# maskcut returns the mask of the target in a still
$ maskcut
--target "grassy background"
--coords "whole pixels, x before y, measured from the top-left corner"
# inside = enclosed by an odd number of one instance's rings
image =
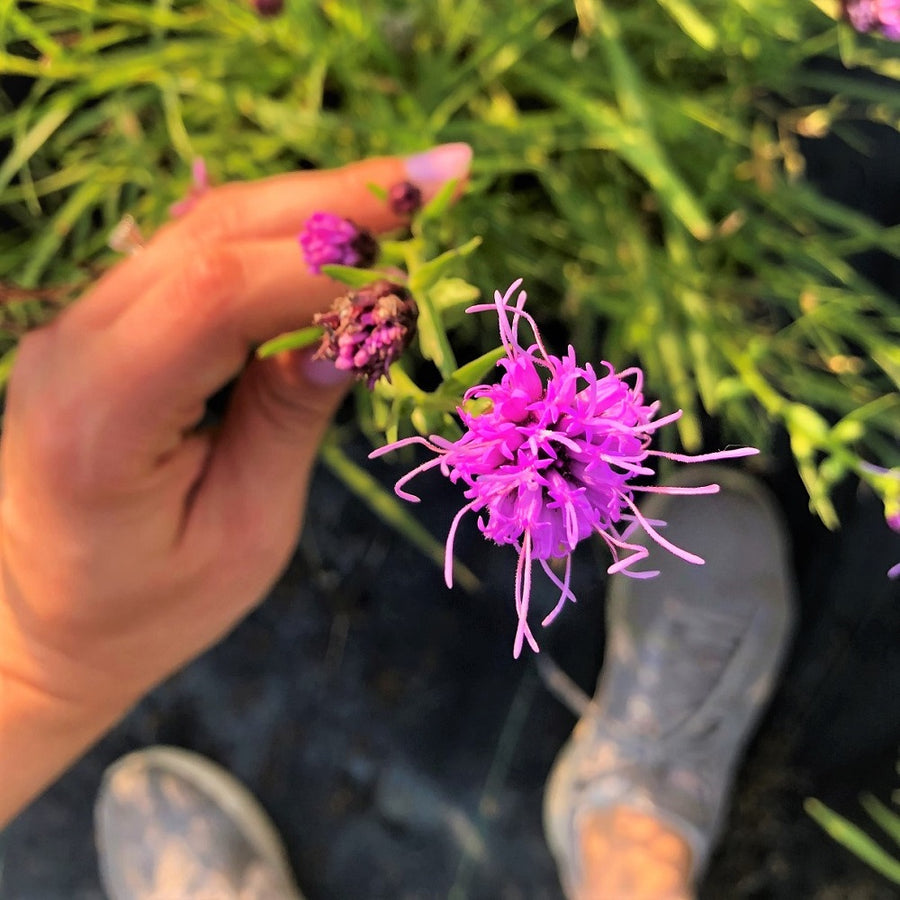
[[[283,16],[262,20],[241,0],[110,2],[103,0],[0,1],[0,139],[6,151],[0,167],[0,276],[5,296],[0,346],[7,369],[19,334],[69,299],[113,258],[105,246],[109,231],[127,210],[149,231],[187,187],[192,158],[205,156],[214,181],[252,178],[300,167],[330,166],[369,154],[416,151],[436,142],[465,139],[476,149],[472,191],[442,223],[448,240],[482,234],[482,250],[466,258],[462,274],[485,293],[524,276],[534,313],[556,347],[572,339],[583,358],[645,368],[648,393],[685,410],[678,432],[682,446],[695,451],[710,437],[765,446],[779,429],[785,430],[815,511],[833,527],[832,488],[851,472],[868,479],[884,498],[895,483],[860,468],[862,460],[887,467],[900,465],[900,319],[896,297],[862,277],[851,262],[870,249],[900,257],[900,227],[884,227],[828,199],[805,178],[804,146],[827,135],[851,142],[865,154],[869,122],[894,130],[900,118],[898,46],[854,34],[827,0],[574,0],[368,0],[358,3],[288,0]],[[490,323],[447,321],[461,362],[494,346]]]

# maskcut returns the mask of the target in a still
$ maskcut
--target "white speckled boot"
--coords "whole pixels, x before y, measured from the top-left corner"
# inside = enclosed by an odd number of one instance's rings
[[[645,539],[651,554],[648,567],[660,569],[660,576],[646,581],[614,576],[607,607],[607,650],[596,694],[555,763],[545,792],[544,829],[567,892],[573,896],[582,883],[579,831],[585,813],[624,806],[652,816],[682,835],[692,849],[693,878],[702,873],[722,824],[736,763],[772,691],[793,627],[793,590],[786,533],[774,505],[756,481],[736,470],[698,465],[682,471],[672,485],[721,484],[720,494],[701,498],[655,494],[641,508],[646,517],[666,520],[665,537],[707,559],[704,566],[691,566]]]
[[[95,808],[95,836],[99,856],[101,880],[109,900],[303,900],[293,881],[284,848],[274,827],[254,797],[225,770],[201,756],[179,748],[158,746],[131,753],[106,770]]]

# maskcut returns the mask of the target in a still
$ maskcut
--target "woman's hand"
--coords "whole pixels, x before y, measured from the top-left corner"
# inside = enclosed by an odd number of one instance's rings
[[[124,713],[146,690],[223,636],[262,598],[289,559],[302,522],[309,477],[320,439],[348,385],[331,363],[298,351],[246,364],[251,348],[280,333],[307,325],[343,289],[328,278],[307,273],[295,239],[307,216],[320,209],[335,212],[377,232],[400,224],[367,186],[414,180],[428,198],[447,180],[467,175],[470,152],[464,145],[449,145],[410,159],[375,159],[332,171],[293,174],[212,189],[186,216],[164,227],[147,246],[112,269],[84,298],[22,342],[10,382],[0,456],[0,825]],[[222,426],[213,433],[195,430],[208,396],[239,375]]]

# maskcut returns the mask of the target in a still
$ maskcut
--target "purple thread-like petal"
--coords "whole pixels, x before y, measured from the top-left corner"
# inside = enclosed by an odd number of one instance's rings
[[[569,586],[570,582],[572,558],[570,554],[566,556],[566,563],[564,581],[560,581],[545,560],[540,560],[540,563],[545,573],[554,584],[561,589],[561,595],[554,609],[546,616],[542,622],[542,626],[546,627],[553,622],[564,606],[567,599],[571,599],[573,603],[577,601]]]
[[[649,520],[643,516],[638,508],[630,498],[626,496],[624,498],[638,522],[639,522],[646,533],[658,544],[685,561],[697,565],[701,565],[705,564],[705,560],[701,557],[679,547],[666,539],[651,525]]]
[[[464,515],[472,509],[474,505],[474,501],[465,505],[456,513],[450,527],[445,545],[444,576],[447,587],[452,589],[453,583],[453,548],[456,532],[460,522]]]

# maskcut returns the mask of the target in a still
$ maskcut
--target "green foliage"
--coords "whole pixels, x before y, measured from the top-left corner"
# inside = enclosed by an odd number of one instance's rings
[[[885,877],[900,886],[900,858],[886,850],[868,833],[814,798],[808,798],[805,804],[806,811],[832,838]],[[894,843],[900,845],[900,816],[870,794],[862,797],[862,805],[874,823],[879,826]]]
[[[431,210],[405,254],[481,236],[446,255],[404,259],[422,311],[419,349],[455,389],[423,393],[399,371],[393,384],[357,405],[366,432],[396,434],[404,421],[450,428],[459,364],[491,351],[494,328],[460,316],[475,284],[486,294],[524,276],[533,311],[551,339],[569,334],[584,359],[640,364],[664,408],[681,407],[680,439],[689,451],[700,448],[704,416],[719,417],[726,439],[765,446],[775,428],[785,429],[815,510],[832,527],[837,521],[829,499],[836,482],[855,472],[883,494],[885,479],[861,465],[900,466],[900,317],[897,303],[856,272],[849,258],[870,248],[900,255],[900,228],[888,229],[823,197],[805,179],[801,141],[835,133],[855,141],[853,122],[870,119],[894,128],[900,119],[900,55],[886,41],[859,37],[831,17],[838,3],[771,0],[422,0],[413,4],[396,0],[288,0],[282,17],[260,20],[243,0],[46,0],[34,3],[0,0],[0,139],[10,150],[0,165],[0,281],[6,285],[0,352],[10,352],[24,329],[48,316],[110,261],[106,236],[127,210],[149,231],[166,218],[168,205],[185,191],[193,157],[204,156],[215,182],[258,177],[303,166],[334,166],[370,154],[414,152],[441,141],[466,140],[475,147],[475,167],[468,195],[459,205]],[[854,78],[853,66],[876,71],[882,80]],[[805,63],[830,56],[846,68]]]

